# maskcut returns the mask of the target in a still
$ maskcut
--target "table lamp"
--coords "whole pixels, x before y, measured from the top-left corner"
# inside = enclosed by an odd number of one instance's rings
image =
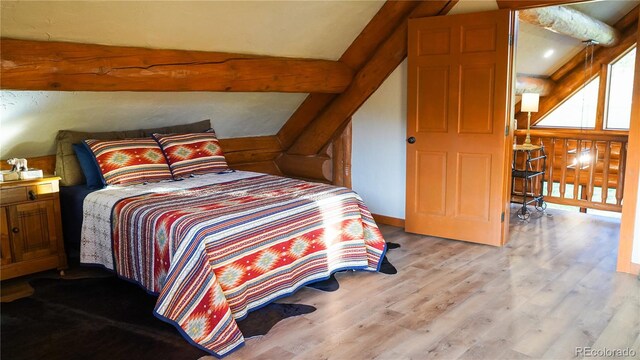
[[[523,93],[521,101],[521,111],[526,111],[528,114],[527,127],[526,136],[525,140],[524,145],[528,147],[533,147],[530,137],[530,126],[531,112],[537,112],[539,107],[539,93]]]

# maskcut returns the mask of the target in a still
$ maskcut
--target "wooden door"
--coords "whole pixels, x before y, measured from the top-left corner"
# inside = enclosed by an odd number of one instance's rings
[[[499,246],[503,244],[507,234],[504,219],[508,210],[510,137],[508,127],[510,115],[513,47],[510,43],[514,25],[513,15],[508,9],[492,12],[414,19],[409,21],[408,89],[406,230],[410,232]]]
[[[56,234],[54,204],[54,200],[47,200],[30,203],[24,203],[9,207],[9,222],[11,229],[11,241],[15,258],[14,262],[25,261],[47,257],[57,253],[57,244],[58,240]]]

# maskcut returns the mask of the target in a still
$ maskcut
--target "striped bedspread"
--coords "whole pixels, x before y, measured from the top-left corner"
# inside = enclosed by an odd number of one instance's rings
[[[291,293],[307,283],[324,279],[337,270],[350,269],[377,271],[385,249],[385,242],[370,213],[358,195],[348,189],[268,175],[262,175],[228,182],[170,191],[129,196],[114,203],[111,222],[115,268],[119,275],[137,282],[149,291],[160,294],[154,311],[158,317],[173,324],[195,345],[217,356],[228,354],[243,343],[244,339],[235,321],[245,316],[250,311]]]

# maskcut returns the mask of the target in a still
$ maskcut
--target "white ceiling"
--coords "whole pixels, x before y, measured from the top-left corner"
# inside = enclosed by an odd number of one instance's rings
[[[53,40],[157,48],[199,50],[329,59],[337,60],[383,4],[384,0],[358,1],[155,1],[151,0],[135,1],[13,1],[1,0],[1,36],[39,40]]]
[[[523,22],[519,22],[519,29],[516,62],[516,68],[518,73],[549,76],[570,59],[585,48],[579,40],[534,26]],[[613,25],[631,10],[640,3],[636,0],[606,0],[573,5],[570,6],[604,22]],[[553,49],[553,54],[545,59],[544,53]]]

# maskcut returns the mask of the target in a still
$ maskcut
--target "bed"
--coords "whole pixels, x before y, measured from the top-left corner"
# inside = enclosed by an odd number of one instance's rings
[[[97,264],[115,271],[120,277],[138,284],[158,298],[154,312],[157,317],[174,325],[186,339],[196,346],[218,357],[229,354],[245,342],[236,322],[248,313],[295,291],[306,284],[326,279],[334,272],[344,270],[378,271],[387,245],[359,195],[345,188],[250,172],[229,171],[190,177],[183,180],[124,186],[111,186],[87,194],[83,203],[80,261],[85,264]]]

